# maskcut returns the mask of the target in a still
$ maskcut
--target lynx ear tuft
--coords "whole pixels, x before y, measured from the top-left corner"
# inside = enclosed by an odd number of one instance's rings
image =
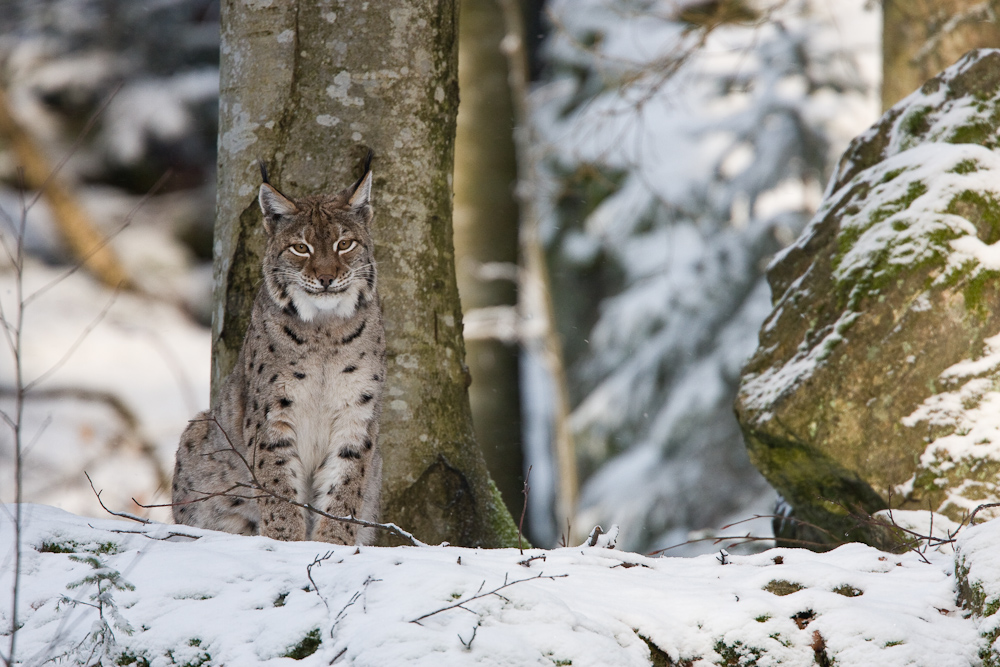
[[[267,232],[271,233],[275,224],[281,217],[292,215],[298,211],[294,203],[279,192],[272,186],[265,182],[260,186],[259,195],[259,203],[264,216],[264,225]]]
[[[372,180],[372,171],[368,170],[357,186],[350,198],[348,203],[352,210],[357,210],[370,205],[370,200]]]

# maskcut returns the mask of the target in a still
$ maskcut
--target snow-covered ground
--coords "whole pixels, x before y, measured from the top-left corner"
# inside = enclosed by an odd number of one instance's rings
[[[980,664],[977,654],[991,621],[956,608],[955,554],[934,552],[893,555],[853,543],[822,555],[799,549],[775,549],[749,556],[708,555],[692,558],[653,558],[594,546],[540,550],[482,550],[448,547],[357,548],[308,542],[286,543],[179,527],[80,518],[47,506],[24,506],[23,555],[16,665],[37,665],[60,656],[72,665],[106,652],[105,665],[292,665],[290,655],[309,665],[653,665],[797,665],[962,667]],[[978,593],[980,606],[995,608],[1000,591],[1000,573],[994,557],[1000,545],[1000,521],[962,531],[957,544],[964,583]],[[0,628],[9,624],[14,539],[10,504],[0,509]],[[6,652],[9,637],[0,637],[0,650]]]

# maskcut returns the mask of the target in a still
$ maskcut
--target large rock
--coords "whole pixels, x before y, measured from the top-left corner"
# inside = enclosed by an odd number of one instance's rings
[[[878,544],[881,537],[850,514],[868,514],[888,506],[937,510],[956,520],[980,504],[1000,500],[996,477],[1000,467],[1000,243],[1000,50],[975,50],[897,105],[849,147],[838,166],[821,207],[798,241],[775,259],[768,271],[774,307],[761,330],[758,350],[745,367],[736,407],[752,461],[792,506],[796,517],[830,532],[810,531],[810,537],[833,541],[844,536]]]

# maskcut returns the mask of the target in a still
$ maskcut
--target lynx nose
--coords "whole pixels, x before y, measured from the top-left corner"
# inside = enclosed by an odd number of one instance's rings
[[[316,276],[321,285],[324,289],[330,287],[335,279],[334,276],[327,274]]]

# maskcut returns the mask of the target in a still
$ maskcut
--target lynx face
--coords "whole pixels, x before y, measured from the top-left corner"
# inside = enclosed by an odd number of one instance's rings
[[[261,186],[259,199],[268,238],[263,262],[266,288],[271,298],[284,310],[308,322],[324,316],[348,318],[362,305],[373,298],[375,273],[370,226],[373,214],[370,203],[371,171],[359,184],[335,196],[312,197],[295,200],[287,198],[266,182]]]

